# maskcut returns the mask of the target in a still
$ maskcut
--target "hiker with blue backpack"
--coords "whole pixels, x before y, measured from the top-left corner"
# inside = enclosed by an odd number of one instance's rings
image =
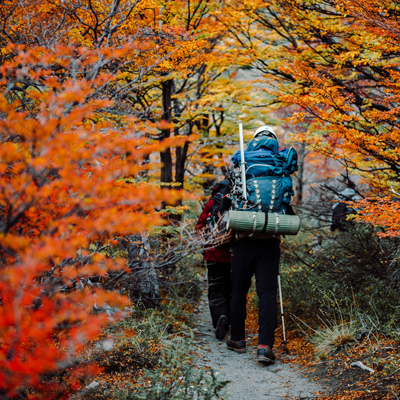
[[[230,307],[231,337],[227,342],[228,349],[241,353],[246,352],[245,327],[247,294],[251,285],[252,276],[255,275],[257,293],[259,300],[259,327],[257,361],[268,364],[276,359],[273,351],[275,330],[277,326],[277,291],[280,287],[279,272],[281,234],[297,234],[299,227],[299,218],[294,213],[290,203],[294,193],[290,176],[298,169],[297,154],[294,149],[280,148],[275,132],[268,126],[263,126],[257,129],[245,152],[244,150],[242,126],[240,121],[239,125],[241,149],[233,155],[232,162],[240,171],[232,171],[230,178],[231,183],[229,197],[231,201],[230,209],[227,213],[227,227],[235,232],[235,240],[231,248],[231,273],[233,288]],[[281,299],[282,324],[284,324],[282,303]],[[284,342],[286,349],[286,336]]]

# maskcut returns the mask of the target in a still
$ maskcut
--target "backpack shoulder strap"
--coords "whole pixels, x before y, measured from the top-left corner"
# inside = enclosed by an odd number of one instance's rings
[[[295,148],[291,147],[288,152],[286,158],[286,171],[289,176],[298,170],[298,154]]]

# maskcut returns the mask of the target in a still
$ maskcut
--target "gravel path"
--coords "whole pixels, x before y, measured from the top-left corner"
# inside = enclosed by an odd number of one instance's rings
[[[251,400],[266,399],[270,400],[289,399],[307,400],[316,398],[314,393],[323,390],[320,386],[304,377],[297,365],[288,363],[282,364],[279,360],[282,356],[278,355],[276,363],[269,365],[263,365],[256,362],[256,347],[247,347],[247,354],[238,354],[227,349],[224,341],[220,341],[215,338],[208,306],[207,295],[203,295],[197,311],[196,320],[197,338],[199,342],[199,362],[220,372],[222,379],[230,381],[227,387],[228,398],[235,400],[247,399]]]

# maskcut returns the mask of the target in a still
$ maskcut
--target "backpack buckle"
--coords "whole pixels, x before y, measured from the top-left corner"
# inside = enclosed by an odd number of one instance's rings
[[[249,236],[249,237],[253,236],[256,231],[257,219],[257,213],[253,211],[253,231]]]
[[[279,215],[278,213],[274,213],[276,218],[276,223],[275,227],[274,236],[278,233],[280,220],[279,219]]]

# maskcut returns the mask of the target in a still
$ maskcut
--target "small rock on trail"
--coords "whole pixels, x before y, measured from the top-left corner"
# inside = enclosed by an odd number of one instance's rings
[[[248,345],[246,354],[238,354],[227,349],[225,341],[217,340],[214,335],[214,331],[209,311],[207,297],[205,293],[199,304],[196,316],[195,314],[197,334],[200,346],[198,363],[210,367],[219,372],[222,380],[230,381],[227,387],[228,398],[234,400],[252,400],[265,399],[276,400],[285,399],[310,400],[318,397],[314,393],[324,391],[319,385],[302,376],[301,370],[293,364],[281,363],[278,356],[274,364],[270,365],[259,364],[256,360],[256,347]]]

